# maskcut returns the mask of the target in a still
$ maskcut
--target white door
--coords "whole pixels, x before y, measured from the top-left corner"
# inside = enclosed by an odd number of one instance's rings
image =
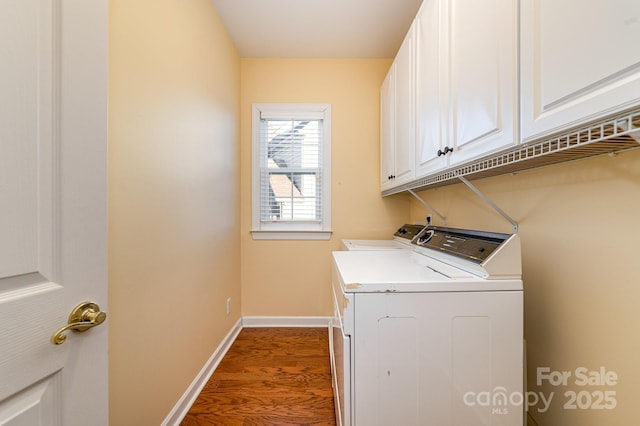
[[[67,330],[68,339],[61,346],[50,343],[52,334],[65,324],[73,307],[84,301],[95,301],[107,312],[106,215],[107,44],[107,0],[0,0],[0,425],[108,425],[107,382],[107,323],[80,333]]]

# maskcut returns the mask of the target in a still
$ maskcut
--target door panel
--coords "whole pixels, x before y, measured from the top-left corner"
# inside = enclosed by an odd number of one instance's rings
[[[443,120],[446,115],[446,79],[444,74],[441,47],[443,45],[440,21],[440,0],[425,0],[416,19],[416,74],[417,139],[416,144],[416,177],[420,177],[444,168],[447,164],[446,160],[437,155],[438,150],[444,147],[447,137]]]
[[[50,155],[52,107],[51,91],[52,81],[50,50],[43,49],[42,40],[52,38],[52,8],[36,0],[6,1],[1,2],[0,25],[0,56],[2,60],[2,76],[0,83],[0,191],[3,207],[0,212],[0,279],[39,271],[39,258],[48,264],[50,253],[39,253],[39,250],[48,248],[41,239],[50,240],[51,223],[39,223],[38,207],[50,211],[51,175],[39,177],[39,170],[51,172],[51,159]]]
[[[65,319],[63,304],[63,287],[54,283],[26,284],[16,285],[17,279],[12,281],[16,288],[0,293],[0,324],[2,324],[2,347],[0,369],[0,401],[61,369],[64,364],[67,347],[54,347],[49,340],[55,329],[63,324]],[[0,402],[0,410],[4,407],[4,402]],[[7,284],[6,280],[2,280],[0,285]]]
[[[499,113],[500,77],[499,25],[498,10],[493,1],[477,1],[455,0],[450,2],[451,89],[456,146],[460,148],[500,130]]]
[[[380,115],[380,175],[381,191],[393,186],[392,176],[395,170],[395,155],[394,151],[395,143],[395,92],[396,76],[395,72],[396,68],[395,64],[392,64],[380,90],[380,104],[381,108]]]
[[[414,178],[415,118],[414,51],[414,25],[409,31],[399,50],[395,60],[396,73],[395,82],[396,95],[395,100],[395,132],[394,161],[394,187]]]
[[[456,164],[494,152],[518,143],[518,100],[517,45],[518,35],[517,2],[513,0],[453,0],[449,2],[448,22],[450,69],[450,142],[455,146],[450,158],[450,164]]]
[[[637,47],[637,42],[640,38],[640,3],[636,0],[601,0],[589,2],[589,7],[584,7],[584,3],[576,0],[558,2],[547,0],[523,0],[521,15],[522,136],[524,141],[549,134],[620,111],[637,104],[640,99],[640,51]]]
[[[10,426],[38,426],[55,425],[57,421],[59,409],[61,403],[60,396],[60,373],[58,373],[46,378],[13,396],[4,402],[0,408],[0,424]]]

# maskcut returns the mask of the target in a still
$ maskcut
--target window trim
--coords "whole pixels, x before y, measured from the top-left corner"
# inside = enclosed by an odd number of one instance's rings
[[[332,234],[331,227],[331,104],[279,103],[258,103],[252,105],[252,228],[251,232],[253,240],[329,240]],[[319,118],[323,119],[322,204],[322,221],[319,223],[292,222],[283,222],[263,224],[260,219],[260,121],[263,114],[271,118],[303,119],[308,118]]]

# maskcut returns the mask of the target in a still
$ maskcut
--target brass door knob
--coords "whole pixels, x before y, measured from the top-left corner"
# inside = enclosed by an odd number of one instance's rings
[[[68,324],[57,330],[51,337],[51,343],[57,345],[63,344],[67,336],[63,333],[70,329],[77,332],[83,332],[91,328],[101,324],[106,320],[106,313],[101,311],[98,305],[92,302],[83,302],[74,308],[68,319]]]

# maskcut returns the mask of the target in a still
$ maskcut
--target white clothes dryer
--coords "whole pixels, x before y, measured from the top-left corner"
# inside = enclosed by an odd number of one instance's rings
[[[521,426],[523,415],[522,397],[523,393],[523,289],[521,277],[520,244],[518,234],[503,234],[429,226],[413,239],[413,250],[359,251],[333,252],[334,325],[330,337],[338,424],[364,426],[398,424],[407,425],[475,426],[482,425]]]

